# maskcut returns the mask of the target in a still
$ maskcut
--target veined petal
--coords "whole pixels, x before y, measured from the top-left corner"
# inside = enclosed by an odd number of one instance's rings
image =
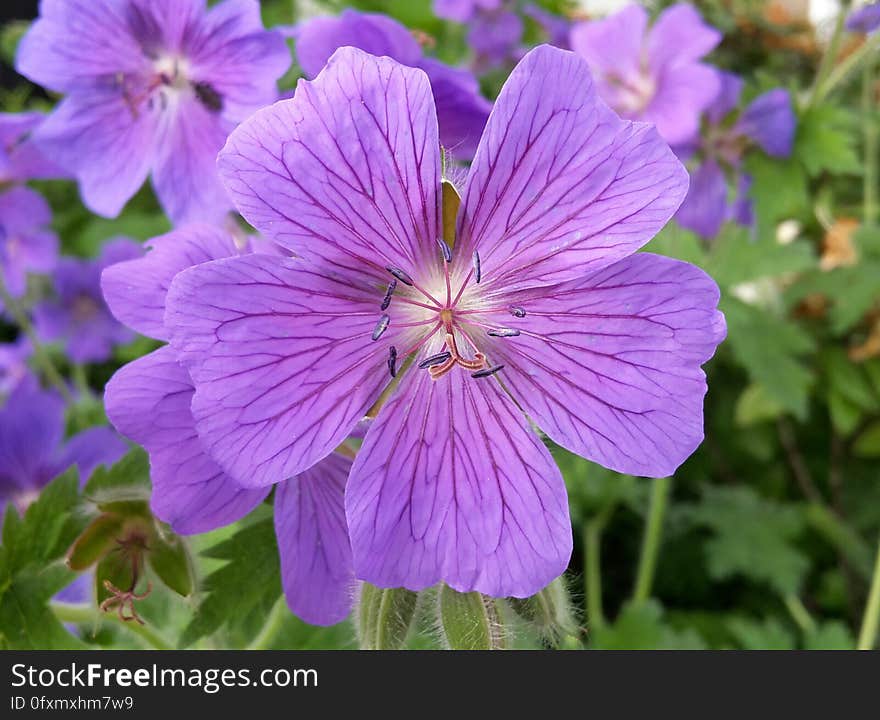
[[[522,332],[519,336],[494,343],[492,361],[506,365],[502,378],[514,398],[548,436],[563,447],[619,472],[656,477],[670,475],[703,440],[703,399],[707,386],[700,365],[711,357],[726,332],[724,317],[716,308],[720,291],[712,279],[694,265],[642,252],[601,270],[585,279],[559,287],[525,292],[510,301],[528,311],[514,326]],[[510,314],[503,311],[504,323],[510,325]]]
[[[478,591],[488,595],[529,597],[565,571],[573,548],[564,481],[551,456],[518,409],[493,378],[446,377],[433,381],[428,372],[412,369],[402,379],[400,387],[371,426],[354,464],[346,493],[346,507],[357,577],[383,587],[405,587],[417,591],[441,581],[460,591]]]
[[[101,277],[101,286],[104,297],[113,315],[120,321],[143,335],[157,339],[167,340],[164,324],[164,316],[166,296],[172,280],[182,270],[208,261],[236,255],[237,251],[232,237],[229,232],[212,225],[193,224],[151,240],[145,245],[150,249],[144,257],[114,264],[104,270]]]
[[[279,484],[275,494],[274,519],[281,562],[282,583],[288,605],[293,613],[310,624],[329,625],[343,621],[351,609],[354,587],[351,550],[344,511],[344,492],[352,461],[336,454],[332,454],[307,471]]]
[[[301,81],[294,97],[257,112],[232,133],[218,160],[221,175],[238,209],[258,230],[298,255],[353,274],[387,278],[384,266],[393,265],[414,274],[423,265],[422,258],[438,256],[435,240],[439,235],[439,150],[437,122],[429,81],[422,71],[403,66],[387,58],[378,58],[353,48],[341,48],[313,82]]]
[[[407,341],[409,330],[389,327],[380,344],[370,339],[380,316],[375,290],[361,290],[346,277],[325,276],[301,262],[270,255],[252,255],[207,263],[184,271],[175,278],[167,297],[166,323],[173,345],[193,378],[196,389],[193,408],[199,434],[208,452],[241,484],[247,487],[267,485],[302,472],[340,445],[390,380],[387,364],[388,345]]]
[[[204,532],[226,525],[243,517],[262,501],[268,493],[268,488],[250,490],[239,487],[204,451],[196,432],[190,406],[193,393],[192,383],[186,371],[177,361],[172,349],[167,346],[122,367],[106,385],[105,404],[109,419],[119,431],[145,447],[150,455],[153,488],[151,506],[157,517],[171,525],[175,532],[186,534]]]
[[[512,73],[496,102],[473,163],[459,210],[457,252],[461,246],[467,258],[474,249],[479,250],[486,285],[508,288],[522,284],[543,285],[574,279],[629,255],[651,239],[677,209],[687,190],[687,172],[651,126],[620,120],[595,94],[586,62],[572,53],[542,45],[528,54]]]

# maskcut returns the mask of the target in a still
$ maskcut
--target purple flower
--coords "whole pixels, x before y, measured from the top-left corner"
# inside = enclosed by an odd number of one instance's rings
[[[31,135],[45,118],[44,114],[37,112],[14,113],[0,113],[0,183],[15,182],[25,182],[32,179],[52,179],[65,177],[65,172],[43,155],[32,140]]]
[[[15,388],[28,374],[28,367],[27,362],[33,352],[30,342],[23,334],[16,342],[0,344],[0,397],[12,392]]]
[[[478,12],[491,12],[499,10],[506,0],[433,0],[433,10],[437,16],[461,23],[465,23],[472,19]]]
[[[433,8],[437,16],[468,25],[467,41],[475,52],[474,68],[479,72],[484,72],[517,60],[524,31],[524,24],[518,14],[512,10],[512,3],[507,0],[434,0]]]
[[[721,41],[721,33],[703,22],[698,12],[689,4],[677,4],[663,11],[648,31],[648,13],[642,6],[630,5],[606,19],[579,23],[571,30],[572,49],[587,60],[594,74],[599,95],[623,117],[653,123],[662,137],[672,146],[686,141],[698,131],[701,116],[719,92],[719,79],[715,69],[699,61]]]
[[[76,363],[105,361],[110,357],[114,346],[132,341],[134,334],[114,319],[107,307],[101,292],[100,281],[101,273],[106,266],[141,255],[142,249],[138,243],[121,237],[106,243],[97,259],[62,258],[53,272],[55,297],[40,303],[34,308],[35,330],[42,341],[62,341],[71,360]]]
[[[573,23],[567,18],[553,13],[534,3],[529,3],[523,9],[523,13],[532,19],[542,28],[548,39],[548,43],[563,49],[570,49],[570,36]]]
[[[880,27],[880,2],[872,2],[852,12],[848,17],[846,23],[846,29],[852,32],[856,32],[868,34],[872,33]]]
[[[33,135],[39,147],[78,178],[85,205],[98,214],[115,217],[152,172],[153,184],[162,206],[175,223],[195,219],[216,220],[229,206],[215,172],[215,157],[231,129],[255,110],[277,99],[276,81],[291,64],[288,50],[281,34],[264,31],[257,0],[226,0],[207,10],[204,0],[42,0],[39,18],[22,40],[17,55],[17,70],[38,84],[67,96]]]
[[[715,238],[725,221],[732,220],[744,226],[752,226],[754,219],[751,201],[748,196],[751,180],[741,169],[742,157],[751,148],[756,146],[772,157],[788,157],[792,151],[796,127],[796,118],[788,91],[780,88],[771,90],[757,97],[737,116],[735,112],[740,100],[743,82],[739,77],[730,73],[720,73],[722,85],[718,97],[706,113],[706,122],[702,135],[679,149],[679,154],[692,159],[695,164],[687,197],[676,215],[678,223],[707,239]],[[729,183],[735,187],[734,199],[729,199]]]
[[[51,211],[48,204],[40,194],[24,186],[14,186],[0,194],[0,279],[12,297],[20,297],[26,290],[28,272],[46,273],[52,270],[57,260],[58,244],[57,236],[49,228],[51,221]]]
[[[153,490],[151,501],[153,513],[180,534],[200,533],[217,528],[239,520],[267,497],[271,487],[247,488],[238,485],[206,454],[196,432],[191,407],[193,384],[186,369],[178,362],[173,348],[166,346],[119,369],[106,387],[105,401],[108,417],[120,432],[144,446],[150,455]],[[282,579],[289,606],[300,617],[314,624],[331,624],[343,620],[350,610],[353,580],[351,554],[344,514],[343,493],[351,461],[335,453],[314,467],[280,482],[275,497],[274,514],[282,565]],[[115,316],[143,334],[161,340],[168,339],[162,323],[168,286],[176,274],[186,268],[219,258],[235,257],[244,252],[230,234],[214,227],[192,225],[150,241],[146,256],[107,267],[101,280],[106,300]],[[281,256],[265,243],[251,243],[252,250],[266,257]]]
[[[12,503],[22,512],[34,500],[45,485],[72,465],[78,465],[80,481],[83,485],[98,465],[112,464],[125,453],[125,443],[108,427],[94,427],[64,441],[64,403],[55,392],[41,390],[33,376],[28,376],[17,385],[0,411],[0,510],[5,511],[7,503]]]
[[[491,103],[481,96],[478,83],[471,73],[465,70],[448,66],[432,58],[424,56],[421,48],[409,30],[389,17],[346,9],[337,17],[319,17],[301,23],[295,30],[297,58],[306,76],[312,78],[318,75],[334,52],[340,47],[353,46],[377,56],[389,56],[402,64],[423,69],[430,79],[438,116],[441,143],[457,157],[468,160],[472,157],[491,109]]]
[[[436,116],[430,86],[423,73],[349,47],[339,50],[316,80],[299,84],[295,97],[257,113],[232,134],[217,163],[232,197],[251,225],[295,253],[296,259],[251,255],[206,263],[177,274],[169,291],[164,325],[196,388],[191,407],[202,446],[239,484],[256,489],[307,470],[345,441],[390,384],[397,384],[365,434],[346,488],[346,511],[357,577],[384,587],[424,588],[442,580],[459,590],[524,597],[532,594],[565,571],[573,544],[563,479],[522,410],[559,445],[622,472],[659,476],[671,473],[702,440],[702,399],[707,387],[701,368],[725,333],[716,284],[697,267],[637,251],[668,221],[686,194],[687,173],[652,127],[623,121],[596,97],[586,63],[573,54],[543,45],[529,53],[511,75],[497,100],[472,164],[459,211],[454,249],[441,244],[440,169]]]

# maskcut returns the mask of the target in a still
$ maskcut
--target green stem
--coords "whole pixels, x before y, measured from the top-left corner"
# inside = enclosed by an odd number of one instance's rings
[[[77,389],[83,398],[91,398],[93,394],[90,386],[89,385],[85,366],[80,364],[74,364],[72,370],[72,378]]]
[[[101,613],[91,606],[57,602],[52,602],[50,606],[52,611],[58,620],[64,623],[89,624],[110,623],[123,628],[139,637],[150,649],[165,650],[173,649],[173,645],[160,634],[145,625],[141,625],[134,621],[123,621],[114,613]]]
[[[67,404],[73,404],[73,398],[63,377],[54,365],[51,359],[40,342],[29,319],[18,303],[8,291],[0,276],[0,302],[8,311],[30,341],[34,355],[43,372],[50,382],[55,385]]]
[[[585,584],[587,619],[589,626],[593,629],[601,628],[605,623],[603,608],[601,570],[601,537],[610,515],[613,510],[613,506],[609,506],[588,522],[584,530]]]
[[[634,603],[638,604],[644,602],[650,597],[662,533],[663,524],[671,483],[671,477],[654,479],[652,486],[649,513],[646,524],[641,553],[639,561],[633,598]]]
[[[818,103],[826,95],[825,86],[828,78],[831,73],[838,54],[841,41],[845,27],[845,20],[849,13],[851,2],[843,2],[835,22],[834,30],[822,57],[807,104],[808,108]]]
[[[279,597],[269,614],[264,625],[259,633],[247,648],[249,650],[265,650],[270,648],[273,641],[281,629],[288,614],[285,597]]]
[[[863,205],[864,225],[873,226],[877,223],[878,215],[878,161],[880,154],[880,143],[878,143],[878,119],[875,108],[875,82],[876,58],[863,67],[862,86],[862,122],[865,153],[864,192]]]
[[[859,49],[855,51],[835,67],[821,86],[816,88],[810,104],[815,104],[822,101],[833,91],[847,80],[850,74],[856,70],[865,62],[873,60],[880,46],[880,33],[874,33],[865,41]]]
[[[868,600],[865,608],[857,645],[857,649],[864,650],[869,650],[873,648],[877,637],[878,629],[878,620],[880,620],[880,541],[878,543],[875,565]]]
[[[784,602],[791,616],[800,629],[804,633],[813,633],[816,628],[815,622],[802,602],[795,594],[789,594],[784,597]]]

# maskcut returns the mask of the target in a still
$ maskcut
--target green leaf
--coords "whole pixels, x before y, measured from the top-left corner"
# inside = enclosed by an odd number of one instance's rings
[[[130,504],[134,507],[147,501],[150,493],[149,464],[147,453],[141,447],[135,447],[110,468],[102,466],[95,470],[83,491],[86,496],[100,506],[105,507],[115,505],[114,510],[120,511]]]
[[[814,379],[801,360],[802,356],[814,350],[814,340],[798,326],[774,315],[768,311],[744,303],[736,299],[728,297],[722,300],[721,306],[726,316],[728,328],[727,344],[740,364],[747,370],[752,379],[765,388],[767,397],[802,420],[806,417],[809,391]]]
[[[816,257],[810,244],[805,242],[795,242],[785,245],[780,244],[772,237],[765,237],[754,240],[749,238],[749,230],[736,227],[732,227],[719,236],[714,244],[706,265],[707,272],[723,287],[729,287],[734,285],[759,279],[804,271],[816,266]]]
[[[820,625],[806,635],[804,643],[804,650],[855,650],[855,640],[846,625],[839,621],[829,621]]]
[[[735,410],[735,420],[738,426],[746,426],[765,421],[775,419],[784,413],[784,407],[773,398],[761,384],[753,383],[744,390],[738,399]]]
[[[193,576],[190,559],[184,540],[173,536],[166,540],[156,535],[151,542],[147,556],[151,568],[166,586],[178,594],[185,597],[192,593],[193,585]]]
[[[880,261],[864,257],[859,264],[852,267],[840,267],[829,271],[815,270],[805,273],[784,292],[784,299],[788,307],[793,307],[809,295],[818,294],[825,296],[831,301],[829,316],[832,332],[839,336],[851,329],[880,298],[877,279],[880,275]]]
[[[728,629],[737,640],[742,648],[748,650],[790,650],[795,649],[795,639],[793,633],[775,618],[767,618],[761,621],[743,617],[734,617],[728,621]]]
[[[860,174],[863,168],[857,151],[858,135],[858,126],[856,120],[850,112],[838,106],[830,104],[821,104],[811,108],[799,118],[794,150],[794,154],[803,164],[810,175],[814,177],[823,172],[835,174]]]
[[[880,421],[874,421],[866,427],[864,431],[860,433],[854,444],[853,449],[854,453],[861,457],[873,458],[880,457]]]
[[[254,611],[266,616],[281,594],[280,566],[273,521],[266,519],[254,523],[239,530],[230,538],[209,549],[203,554],[207,557],[226,561],[225,565],[212,573],[205,579],[204,586],[205,596],[197,609],[194,617],[183,631],[178,645],[185,647],[227,625],[234,625]]]
[[[643,603],[629,604],[624,607],[612,625],[602,627],[594,632],[591,642],[591,647],[604,650],[669,649],[705,649],[705,643],[696,631],[690,629],[683,631],[677,631],[664,622],[664,612],[662,606],[653,599]]]
[[[809,198],[807,186],[807,175],[801,163],[795,158],[784,160],[772,159],[761,152],[748,154],[744,163],[746,171],[752,178],[752,187],[749,196],[753,198],[759,238],[773,237],[776,223],[780,220],[799,217],[805,214],[809,207]]]
[[[809,564],[807,559],[795,544],[805,525],[805,517],[798,508],[777,503],[763,498],[747,487],[706,487],[701,502],[686,513],[695,524],[707,527],[712,531],[712,536],[703,547],[710,576],[717,580],[725,580],[739,576],[773,587],[780,595],[798,593]]]

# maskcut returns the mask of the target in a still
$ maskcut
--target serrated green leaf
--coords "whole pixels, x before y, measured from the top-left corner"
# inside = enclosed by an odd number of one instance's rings
[[[856,120],[849,111],[832,104],[820,104],[811,108],[799,118],[794,150],[794,154],[803,164],[810,176],[816,176],[823,172],[838,174],[861,174],[862,164],[857,153],[858,127]]]
[[[805,242],[794,242],[783,246],[770,236],[754,240],[750,239],[748,230],[732,226],[728,231],[721,234],[715,242],[705,267],[707,271],[723,288],[764,278],[805,271],[816,266],[816,258],[811,245]]]
[[[743,649],[750,650],[790,650],[795,649],[795,639],[793,633],[779,621],[774,618],[767,618],[761,621],[743,617],[733,617],[728,622],[728,628]]]
[[[750,197],[753,199],[759,238],[773,237],[776,223],[780,220],[799,217],[805,214],[809,206],[809,198],[807,184],[807,175],[801,163],[795,158],[784,160],[773,159],[761,153],[748,154],[744,163],[746,171],[752,178]]]
[[[596,630],[591,640],[591,647],[604,650],[665,649],[702,649],[706,644],[695,630],[677,631],[665,623],[663,608],[654,599],[644,603],[628,604],[623,608],[613,624]]]
[[[179,642],[180,647],[189,646],[204,636],[212,634],[225,625],[232,625],[256,610],[267,614],[281,594],[279,559],[273,523],[270,518],[252,524],[239,530],[230,538],[209,549],[203,554],[208,557],[228,561],[223,566],[209,575],[204,582],[205,596],[197,609],[194,617],[184,630]]]

